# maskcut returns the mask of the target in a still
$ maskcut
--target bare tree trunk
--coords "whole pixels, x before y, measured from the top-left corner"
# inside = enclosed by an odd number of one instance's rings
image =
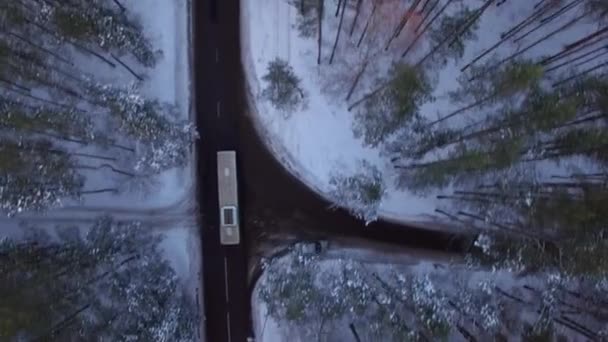
[[[126,69],[127,69],[129,73],[130,73],[140,81],[141,81],[145,80],[139,75],[131,68],[123,62],[116,56],[112,53],[111,54],[112,58],[115,60],[122,66]]]
[[[69,326],[70,322],[74,320],[78,315],[86,310],[90,307],[90,304],[86,304],[71,314],[66,317],[62,320],[53,325],[49,331],[41,336],[35,339],[35,341],[43,342],[44,341],[54,340],[54,339],[59,331],[67,326]]]
[[[608,32],[608,27],[604,27],[604,28],[597,31],[584,37],[573,43],[566,45],[564,49],[569,50],[575,47],[585,43],[603,34],[604,33]]]
[[[477,340],[474,335],[461,325],[459,324],[456,325],[456,326],[461,335],[469,342],[477,342]]]
[[[364,73],[369,62],[367,59],[357,73],[355,78],[348,92],[346,99],[348,102],[350,98],[354,92],[360,80],[360,79]]]
[[[462,73],[475,63],[493,51],[516,34],[525,27],[538,17],[539,17],[550,7],[543,7],[538,11],[534,13],[519,24],[515,27],[505,33],[501,34],[501,39],[496,43],[476,57],[470,62],[460,69]]]
[[[340,9],[340,8],[342,5],[343,1],[345,2],[348,0],[338,0],[338,3],[336,8],[335,17],[338,17]]]
[[[357,46],[357,49],[360,46],[364,38],[369,26],[377,8],[377,6],[376,2],[374,2],[371,13],[370,14],[367,20],[363,30],[356,46]]]
[[[102,164],[98,166],[82,165],[76,165],[76,169],[96,170],[100,170],[104,168],[110,169],[111,171],[115,173],[133,178],[137,177],[137,175],[129,172],[118,169],[109,164]]]
[[[356,342],[361,342],[361,338],[359,336],[353,323],[350,323],[349,326],[349,328]]]
[[[423,64],[429,58],[433,55],[446,43],[451,40],[450,44],[456,40],[468,27],[478,19],[493,2],[495,0],[487,0],[482,7],[473,14],[471,18],[467,20],[463,26],[463,29],[458,30],[455,35],[449,35],[446,37],[438,44],[426,55],[416,64],[417,67]]]
[[[392,41],[398,37],[409,20],[413,13],[413,12],[418,5],[421,0],[415,0],[412,5],[408,8],[403,17],[394,31],[392,35],[388,41],[385,47],[385,51],[389,51],[388,50]]]
[[[607,45],[600,47],[588,52],[574,58],[568,61],[562,63],[558,65],[552,67],[545,70],[546,73],[556,70],[562,67],[570,64],[584,58],[594,54],[603,50],[607,50],[606,51],[600,54],[595,56],[596,57],[600,56],[604,54],[608,51],[608,45]]]
[[[501,34],[501,40],[511,36],[520,31],[525,27],[529,25],[533,22],[538,18],[544,14],[551,8],[551,4],[546,4],[542,6],[542,7],[535,11],[527,17],[512,28],[505,32]]]
[[[513,40],[514,43],[517,43],[531,34],[542,28],[544,26],[562,15],[570,10],[575,8],[575,7],[584,0],[574,0],[569,4],[565,6],[555,13],[548,17],[541,20],[540,23],[531,30]]]
[[[352,37],[353,34],[355,29],[358,18],[360,14],[361,4],[362,6],[362,0],[357,0],[356,6],[355,15],[352,22],[349,34],[349,37]]]
[[[604,56],[604,55],[608,54],[608,49],[607,51],[603,51],[603,52],[594,56],[588,58],[584,60],[573,65],[572,68],[576,69],[581,66],[597,59]]]
[[[495,0],[488,0],[477,12],[471,19],[467,21],[448,45],[449,47],[453,46],[460,36],[480,18],[487,9],[494,1]]]
[[[329,64],[331,65],[335,56],[335,52],[338,45],[340,36],[341,34],[344,16],[345,13],[347,0],[343,0],[342,13],[341,13],[338,27],[335,40],[330,57]]]
[[[60,61],[69,65],[73,65],[73,63],[66,59],[62,57],[58,54],[45,48],[18,34],[11,32],[6,32],[6,34],[14,37],[36,48],[37,49],[42,51]]]
[[[0,78],[0,82],[7,84],[10,86],[11,86],[26,92],[30,92],[31,90],[30,88],[23,86],[20,85],[14,82],[7,80],[3,78]]]
[[[608,62],[603,62],[605,63],[600,64],[576,74],[571,76],[567,78],[554,83],[551,87],[556,87],[563,84],[585,75],[591,72],[604,67],[608,66]]]
[[[318,5],[317,9],[318,13],[318,38],[317,43],[318,49],[317,60],[317,64],[320,65],[321,64],[322,46],[322,35],[323,31],[322,28],[324,12],[324,0],[318,0]]]
[[[121,13],[122,13],[126,12],[126,8],[117,0],[113,0],[114,3],[118,6],[121,11]]]
[[[497,96],[497,94],[493,94],[464,107],[458,109],[432,122],[427,125],[427,127],[430,127],[436,124],[446,120],[459,114],[476,107],[481,105]]]
[[[427,19],[429,18],[433,11],[438,5],[441,1],[442,0],[436,0],[431,7],[428,12],[427,12],[414,30],[415,33],[417,33],[420,28]],[[436,16],[435,16],[432,21],[435,20]],[[429,0],[429,2],[432,1],[434,0]],[[450,2],[450,0],[447,1]]]
[[[428,5],[432,0],[425,0],[424,5],[423,3],[422,8],[420,12],[422,15],[426,9]]]
[[[450,4],[453,0],[447,0],[443,7],[435,14],[429,23],[425,26],[423,30],[418,33],[414,39],[408,46],[404,52],[402,53],[401,58],[404,58],[414,46],[418,40],[428,29],[436,18],[440,16]],[[435,3],[437,4],[441,1],[439,0]]]
[[[535,42],[505,58],[497,63],[490,68],[493,69],[497,68],[506,62],[511,60],[520,55],[524,53],[546,40],[563,31],[567,29],[588,15],[588,13],[584,13],[578,16],[570,21],[549,33],[535,41]]]
[[[119,192],[120,191],[116,188],[101,188],[103,189],[89,190],[84,190],[79,192],[79,195],[91,195],[103,193],[110,193],[115,194]]]
[[[548,65],[582,51],[588,48],[592,47],[606,39],[604,37],[600,37],[600,38],[592,40],[577,46],[569,50],[563,49],[559,52],[544,59],[538,64],[542,65]]]

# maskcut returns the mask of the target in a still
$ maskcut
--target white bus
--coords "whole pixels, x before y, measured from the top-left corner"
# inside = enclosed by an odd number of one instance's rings
[[[220,242],[224,245],[235,245],[240,243],[239,220],[238,193],[236,163],[236,151],[219,151],[217,154],[218,191],[220,222]]]

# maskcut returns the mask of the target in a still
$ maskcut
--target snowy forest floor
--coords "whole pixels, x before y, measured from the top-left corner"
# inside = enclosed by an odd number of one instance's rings
[[[119,191],[103,191],[85,196],[80,200],[64,200],[61,207],[53,208],[46,212],[24,213],[13,218],[2,218],[0,235],[15,238],[20,236],[20,228],[25,225],[36,225],[42,228],[52,228],[58,225],[86,224],[103,215],[110,215],[119,220],[140,221],[166,237],[160,245],[194,301],[199,284],[201,259],[196,215],[195,172],[195,151],[190,148],[190,157],[185,166],[170,168],[139,184],[130,184],[109,170],[97,169],[86,174],[86,187],[91,189],[117,187]],[[74,67],[99,84],[106,84],[118,87],[126,87],[137,82],[138,90],[145,97],[175,107],[175,116],[169,119],[196,124],[191,98],[191,4],[189,0],[125,0],[120,2],[125,7],[125,11],[139,22],[145,35],[155,50],[162,51],[157,63],[151,67],[142,66],[133,56],[122,56],[121,60],[127,67],[117,63],[113,66],[93,56],[74,50]],[[93,147],[75,145],[70,147],[80,153],[96,153]],[[137,75],[142,78],[138,83]]]
[[[434,211],[443,204],[436,197],[451,192],[451,187],[420,192],[415,192],[397,184],[399,180],[392,154],[386,147],[398,139],[408,139],[404,132],[395,131],[382,143],[371,146],[353,132],[356,114],[362,105],[350,110],[352,105],[375,88],[378,81],[386,79],[389,67],[396,62],[416,63],[437,42],[429,36],[438,24],[419,36],[414,31],[421,23],[424,14],[416,10],[399,36],[392,41],[390,48],[384,49],[388,38],[413,2],[421,4],[426,2],[391,0],[378,2],[377,10],[372,14],[374,1],[362,1],[359,17],[354,25],[357,1],[346,1],[343,23],[333,62],[330,57],[340,22],[337,0],[325,1],[322,23],[323,33],[319,64],[317,64],[317,28],[309,22],[310,36],[303,37],[298,27],[308,19],[302,19],[298,9],[301,3],[317,3],[308,1],[261,0],[242,2],[243,59],[248,80],[252,114],[258,122],[258,129],[277,158],[295,175],[317,192],[332,200],[330,183],[333,175],[340,173],[347,174],[355,172],[361,160],[371,163],[380,170],[386,191],[377,211],[381,217],[407,223],[416,223],[431,227],[443,217]],[[471,39],[466,42],[462,56],[453,61],[447,55],[445,63],[431,72],[432,100],[422,104],[419,110],[421,117],[433,121],[461,105],[448,95],[458,89],[461,76],[460,68],[500,40],[500,35],[531,13],[536,2],[508,1],[498,7],[492,4],[481,17]],[[597,27],[595,23],[578,20],[576,24],[561,28],[568,19],[576,19],[583,10],[560,1],[554,1],[555,11],[562,5],[569,6],[560,20],[550,20],[540,28],[523,35],[528,29],[503,44],[486,58],[491,62],[517,52],[528,59],[555,53],[569,42],[593,32]],[[269,65],[276,57],[287,61],[300,81],[305,97],[303,105],[288,113],[277,109],[261,95],[266,83],[263,79]],[[474,9],[481,8],[484,2],[455,1],[445,10],[445,15],[452,15],[465,6]],[[475,110],[471,115],[466,113],[449,120],[448,127],[462,127],[480,116]],[[438,12],[445,2],[428,1],[426,8]],[[578,70],[601,65],[602,60],[578,65]],[[564,165],[551,164],[545,167],[557,174]],[[353,83],[357,83],[349,100],[345,100]],[[535,42],[549,33],[552,39]],[[402,59],[401,54],[408,46],[408,55]],[[559,79],[560,75],[556,72],[552,79]]]
[[[427,258],[423,262],[415,252],[391,255],[335,246],[316,254],[301,245],[293,245],[287,254],[265,261],[266,270],[253,290],[252,303],[256,341],[264,342],[287,341],[401,341],[409,340],[444,341],[466,341],[467,332],[483,341],[539,341],[555,341],[589,341],[565,322],[558,320],[551,323],[550,334],[537,328],[543,325],[542,313],[534,310],[554,310],[562,304],[573,308],[583,304],[580,297],[574,298],[586,285],[574,279],[562,278],[556,274],[529,275],[512,271],[480,267],[469,261]],[[588,317],[573,320],[594,331],[605,328],[604,324]],[[408,330],[423,331],[425,337],[415,340]],[[586,294],[592,297],[599,288],[591,286]]]

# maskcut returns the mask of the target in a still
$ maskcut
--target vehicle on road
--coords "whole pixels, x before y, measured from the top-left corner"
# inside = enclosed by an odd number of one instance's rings
[[[238,189],[237,182],[236,155],[236,151],[218,151],[217,156],[218,192],[220,223],[220,241],[222,245],[235,245],[240,243],[239,220]]]

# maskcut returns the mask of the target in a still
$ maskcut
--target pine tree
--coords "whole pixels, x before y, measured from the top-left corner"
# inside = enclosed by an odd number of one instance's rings
[[[268,85],[263,89],[262,96],[271,102],[275,108],[287,115],[290,114],[304,104],[305,99],[305,95],[301,87],[301,80],[295,74],[292,67],[285,61],[277,58],[269,63],[268,68],[268,72],[262,78]]]
[[[299,33],[301,37],[310,38],[314,37],[318,29],[318,23],[317,0],[291,0],[291,4],[295,6],[298,12],[297,23],[297,28]]]
[[[365,144],[371,146],[378,146],[393,134],[413,121],[418,117],[418,108],[423,104],[432,99],[431,94],[431,87],[424,73],[406,64],[395,64],[390,72],[393,76],[390,85],[366,102],[364,108],[355,114],[354,131],[357,137],[362,137]]]
[[[343,207],[350,211],[356,217],[366,222],[366,224],[376,220],[378,216],[378,209],[381,201],[386,191],[381,172],[374,166],[368,162],[363,160],[358,163],[356,172],[351,175],[345,175],[341,174],[333,175],[329,182],[332,189],[330,193],[337,206]]]
[[[438,45],[443,38],[455,32],[467,24],[467,20],[475,13],[467,7],[461,9],[453,15],[442,17],[438,25],[430,29],[430,39],[433,45]],[[448,46],[443,46],[433,58],[439,58],[439,64],[442,65],[446,64],[449,59],[460,60],[464,54],[465,47],[465,43],[477,38],[475,32],[479,27],[478,22],[474,21],[471,25],[466,26],[466,29],[462,31],[462,33],[455,37],[453,41]]]
[[[79,340],[96,341],[129,339],[135,341],[191,341],[194,337],[196,325],[193,304],[185,298],[174,272],[161,254],[159,245],[161,238],[139,224],[131,222],[118,222],[108,218],[100,218],[83,237],[77,228],[63,228],[57,231],[58,239],[52,240],[38,232],[35,239],[30,238],[23,242],[4,240],[0,245],[1,292],[4,299],[0,305],[0,318],[3,328],[0,332],[2,339],[12,340],[16,338],[52,340]]]

